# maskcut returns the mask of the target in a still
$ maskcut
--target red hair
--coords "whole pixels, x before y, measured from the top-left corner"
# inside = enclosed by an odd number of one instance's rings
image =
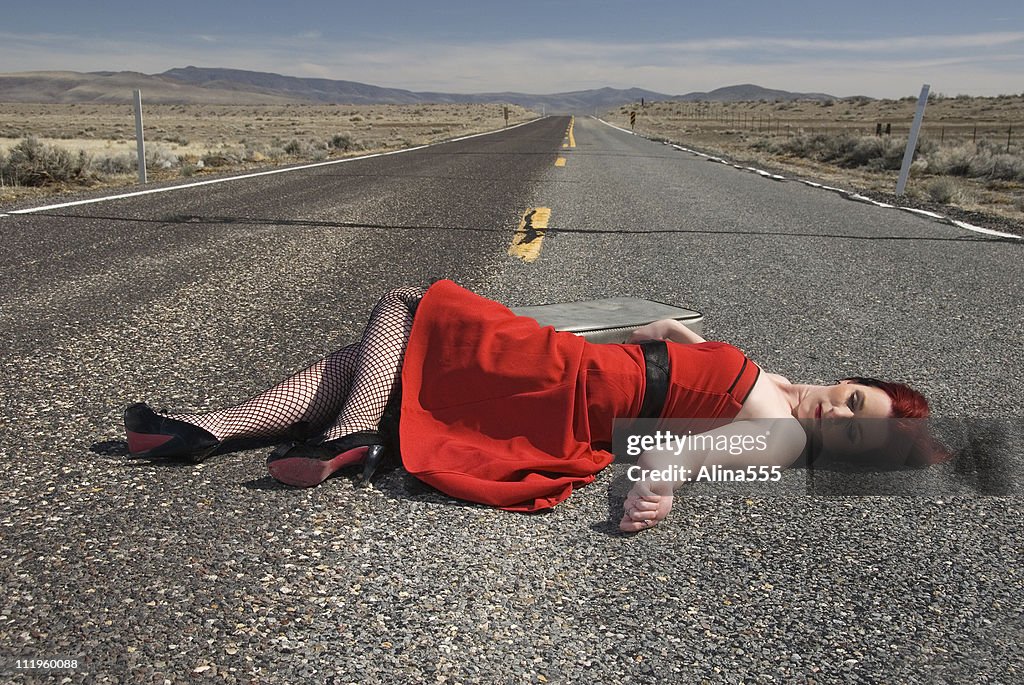
[[[892,402],[892,418],[919,419],[929,418],[930,408],[927,400],[921,393],[906,385],[901,383],[883,381],[872,377],[850,377],[843,379],[858,384],[881,389],[888,395]]]
[[[881,389],[892,401],[892,418],[908,420],[896,422],[904,439],[906,447],[904,464],[908,466],[924,466],[946,462],[951,458],[952,454],[931,436],[924,421],[916,421],[912,419],[927,419],[931,413],[927,399],[918,391],[902,383],[884,381],[870,377],[850,377],[843,379],[858,384]]]

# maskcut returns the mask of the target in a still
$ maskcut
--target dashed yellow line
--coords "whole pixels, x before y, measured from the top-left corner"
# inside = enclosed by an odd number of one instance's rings
[[[555,164],[556,167],[564,167],[566,163],[566,159],[562,157],[560,157],[556,159]]]
[[[562,144],[562,148],[575,148],[576,146],[574,135],[574,116],[570,118],[570,122],[566,132],[565,139],[568,141]]]
[[[528,263],[532,263],[539,257],[544,236],[550,218],[551,210],[545,207],[530,208],[525,212],[514,235],[513,240],[508,252],[510,256],[517,257]]]

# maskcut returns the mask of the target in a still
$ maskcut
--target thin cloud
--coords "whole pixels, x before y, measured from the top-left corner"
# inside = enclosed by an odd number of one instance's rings
[[[701,40],[658,43],[648,46],[641,45],[631,46],[627,49],[641,49],[649,47],[665,51],[711,53],[741,50],[787,50],[813,52],[827,52],[831,51],[865,53],[885,52],[889,53],[921,50],[938,51],[954,49],[987,48],[1024,43],[1024,32],[994,32],[958,35],[899,36],[857,40],[768,38],[758,37],[729,37]]]
[[[639,87],[674,95],[746,82],[782,89],[843,95],[863,94],[879,97],[899,97],[916,92],[925,81],[941,92],[993,95],[1020,89],[1019,73],[1024,73],[1024,32],[997,32],[956,35],[910,36],[856,40],[773,38],[733,36],[687,41],[644,43],[543,39],[512,39],[505,42],[418,42],[378,36],[361,42],[331,40],[315,31],[274,37],[208,34],[157,37],[139,33],[106,40],[69,35],[0,33],[0,62],[7,71],[50,70],[129,70],[155,73],[187,64],[267,71],[288,75],[349,80],[418,91],[551,93],[605,86],[622,88]]]

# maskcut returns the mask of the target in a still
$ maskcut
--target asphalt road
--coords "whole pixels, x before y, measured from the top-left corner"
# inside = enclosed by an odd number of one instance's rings
[[[0,506],[0,651],[15,682],[132,682],[829,683],[1018,683],[1024,679],[1020,434],[1022,389],[1022,245],[727,167],[580,117],[565,148],[568,118],[550,117],[515,129],[413,151],[228,182],[22,214],[0,207],[0,329],[4,347]],[[444,276],[511,306],[628,294],[675,303],[704,312],[706,336],[736,343],[764,368],[807,383],[864,373],[913,382],[931,397],[936,415],[969,427],[977,416],[1000,424],[1004,439],[997,471],[983,480],[962,462],[929,470],[927,496],[829,496],[804,494],[809,473],[791,470],[779,490],[744,496],[681,492],[667,522],[633,538],[615,531],[627,482],[618,464],[547,515],[523,516],[453,501],[395,470],[360,490],[344,475],[307,491],[281,487],[265,474],[265,446],[218,455],[201,465],[128,461],[120,421],[124,405],[144,398],[157,407],[209,409],[240,401],[355,337],[380,292]],[[538,260],[528,263],[506,253],[523,213],[539,206],[552,210]],[[76,671],[18,673],[15,659],[78,658]],[[887,475],[868,482],[880,492],[893,482],[914,486],[919,476]]]

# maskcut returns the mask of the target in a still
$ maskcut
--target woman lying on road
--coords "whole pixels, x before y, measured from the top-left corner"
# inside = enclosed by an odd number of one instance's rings
[[[240,405],[202,414],[158,414],[144,404],[133,404],[124,413],[129,449],[135,458],[184,457],[200,462],[227,440],[257,438],[287,440],[302,425],[316,438],[281,445],[267,459],[273,478],[298,488],[316,485],[344,466],[361,464],[367,481],[385,453],[380,425],[390,398],[400,409],[398,430],[402,465],[414,476],[451,496],[517,511],[546,510],[568,497],[573,488],[588,483],[614,459],[610,451],[613,418],[676,418],[716,420],[715,434],[732,436],[750,434],[771,434],[763,448],[738,455],[712,448],[679,456],[670,450],[646,452],[640,460],[644,469],[715,464],[728,468],[789,466],[804,454],[810,442],[832,452],[862,452],[878,448],[880,438],[855,419],[927,417],[926,398],[905,385],[851,377],[831,386],[797,385],[780,376],[763,372],[733,345],[706,341],[675,320],[658,321],[636,330],[627,345],[601,345],[543,326],[445,280],[427,289],[405,288],[388,292],[375,307],[360,342],[349,345]],[[653,526],[669,514],[675,482],[638,481],[627,496],[620,529],[633,532]]]

